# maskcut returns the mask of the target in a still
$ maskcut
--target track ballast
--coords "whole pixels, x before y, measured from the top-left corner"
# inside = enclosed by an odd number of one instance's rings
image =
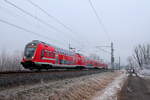
[[[54,70],[50,71],[46,71],[38,72],[30,71],[14,72],[8,72],[10,73],[6,72],[0,73],[0,90],[3,90],[7,88],[14,87],[22,85],[32,84],[39,83],[44,81],[45,82],[52,81],[61,80],[63,79],[77,77],[87,75],[95,74],[98,73],[107,71],[105,70],[64,70],[60,71],[62,70],[56,71],[57,70]]]

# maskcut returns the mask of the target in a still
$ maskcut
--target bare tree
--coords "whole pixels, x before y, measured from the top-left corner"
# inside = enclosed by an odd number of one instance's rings
[[[137,45],[139,46],[135,47],[133,57],[135,61],[135,64],[136,62],[141,69],[145,63],[146,65],[150,64],[150,45],[149,44],[145,45],[144,44],[142,45]]]
[[[0,71],[8,71],[21,70],[23,68],[20,63],[22,57],[20,52],[16,51],[12,54],[7,53],[4,49],[1,53],[0,51]]]
[[[134,67],[134,62],[132,57],[130,57],[132,56],[128,57],[127,62],[128,60],[128,68],[131,69]]]
[[[6,68],[4,66],[6,65],[6,61],[7,59],[5,50],[2,50],[1,54],[0,52],[0,71],[2,71]]]

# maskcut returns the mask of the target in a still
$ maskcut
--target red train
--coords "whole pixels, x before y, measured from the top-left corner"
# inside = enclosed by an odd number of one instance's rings
[[[91,59],[86,57],[81,54],[77,53],[67,50],[59,48],[50,44],[45,43],[37,40],[33,40],[33,41],[29,43],[25,46],[24,55],[23,60],[22,58],[21,64],[22,64],[24,68],[32,70],[33,69],[48,69],[65,68],[81,68],[79,69],[86,68],[107,68],[107,64],[102,63],[102,62]]]

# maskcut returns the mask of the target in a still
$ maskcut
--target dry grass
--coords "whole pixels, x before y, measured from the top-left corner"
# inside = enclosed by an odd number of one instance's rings
[[[119,74],[113,74],[109,77],[106,77],[103,79],[94,78],[88,81],[86,81],[82,82],[77,85],[74,85],[66,89],[60,91],[56,91],[56,92],[49,96],[49,100],[86,100],[88,99],[98,91],[99,91],[105,88],[108,84],[109,83]]]
[[[38,100],[86,100],[91,99],[92,96],[95,95],[97,91],[101,91],[117,76],[121,74],[114,72],[115,73],[110,72],[106,72],[106,73],[95,74],[86,76],[79,77],[68,79],[61,80],[52,82],[44,83],[39,84],[31,86],[25,86],[12,89],[0,92],[0,100]]]

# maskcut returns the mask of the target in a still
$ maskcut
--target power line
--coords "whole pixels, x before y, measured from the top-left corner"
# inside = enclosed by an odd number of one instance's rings
[[[19,7],[13,3],[7,0],[4,0],[5,2],[11,5],[16,8],[22,12],[35,19],[36,20],[37,20],[41,23],[51,28],[56,31],[61,32],[59,33],[63,33],[63,32],[59,30],[55,27],[47,23],[41,19],[36,16],[35,16],[30,13]],[[79,45],[81,45],[80,41],[78,44]]]
[[[57,42],[57,41],[51,38],[49,38],[38,33],[27,29],[22,27],[9,22],[4,20],[0,19],[0,22],[3,23],[4,23],[11,26],[24,31],[32,34],[46,39],[48,40],[52,40],[56,42]]]
[[[38,5],[34,3],[30,0],[26,0],[35,7],[39,9],[48,16],[60,24],[65,28],[72,32],[73,32],[73,30],[63,23],[57,18],[51,14],[49,13]]]
[[[99,49],[104,52],[110,54],[111,54],[111,52],[104,50],[106,49],[98,48]]]
[[[1,10],[10,15],[16,18],[17,17],[19,16],[20,17],[25,21],[31,25],[32,23],[29,21],[24,17],[23,17],[19,14],[17,14],[13,12],[5,7],[1,7],[1,9],[0,10]]]
[[[90,5],[93,10],[94,13],[97,18],[99,24],[102,25],[104,31],[107,36],[107,37],[110,41],[111,39],[109,35],[108,32],[105,27],[103,23],[102,22],[102,21],[97,12],[91,0],[88,0]]]
[[[114,68],[114,59],[115,61],[114,52],[114,48],[113,43],[112,41],[110,46],[95,46],[105,52],[109,53],[111,56],[111,65],[113,71]],[[109,52],[99,47],[107,47],[111,49],[111,52]]]
[[[7,0],[4,0],[5,2],[11,5],[24,13],[29,16],[37,20],[41,23],[47,26],[48,26],[56,31],[60,32],[62,32],[53,26],[47,23],[41,19],[36,16],[35,16],[21,8],[11,2]]]
[[[37,8],[44,13],[49,17],[51,18],[64,27],[64,28],[68,30],[72,33],[77,35],[77,32],[76,32],[69,27],[67,26],[69,25],[66,25],[61,21],[57,18],[51,14],[49,13],[38,5],[33,2],[30,0],[25,0],[27,1],[32,5]],[[88,41],[87,40],[87,42],[88,42]]]

